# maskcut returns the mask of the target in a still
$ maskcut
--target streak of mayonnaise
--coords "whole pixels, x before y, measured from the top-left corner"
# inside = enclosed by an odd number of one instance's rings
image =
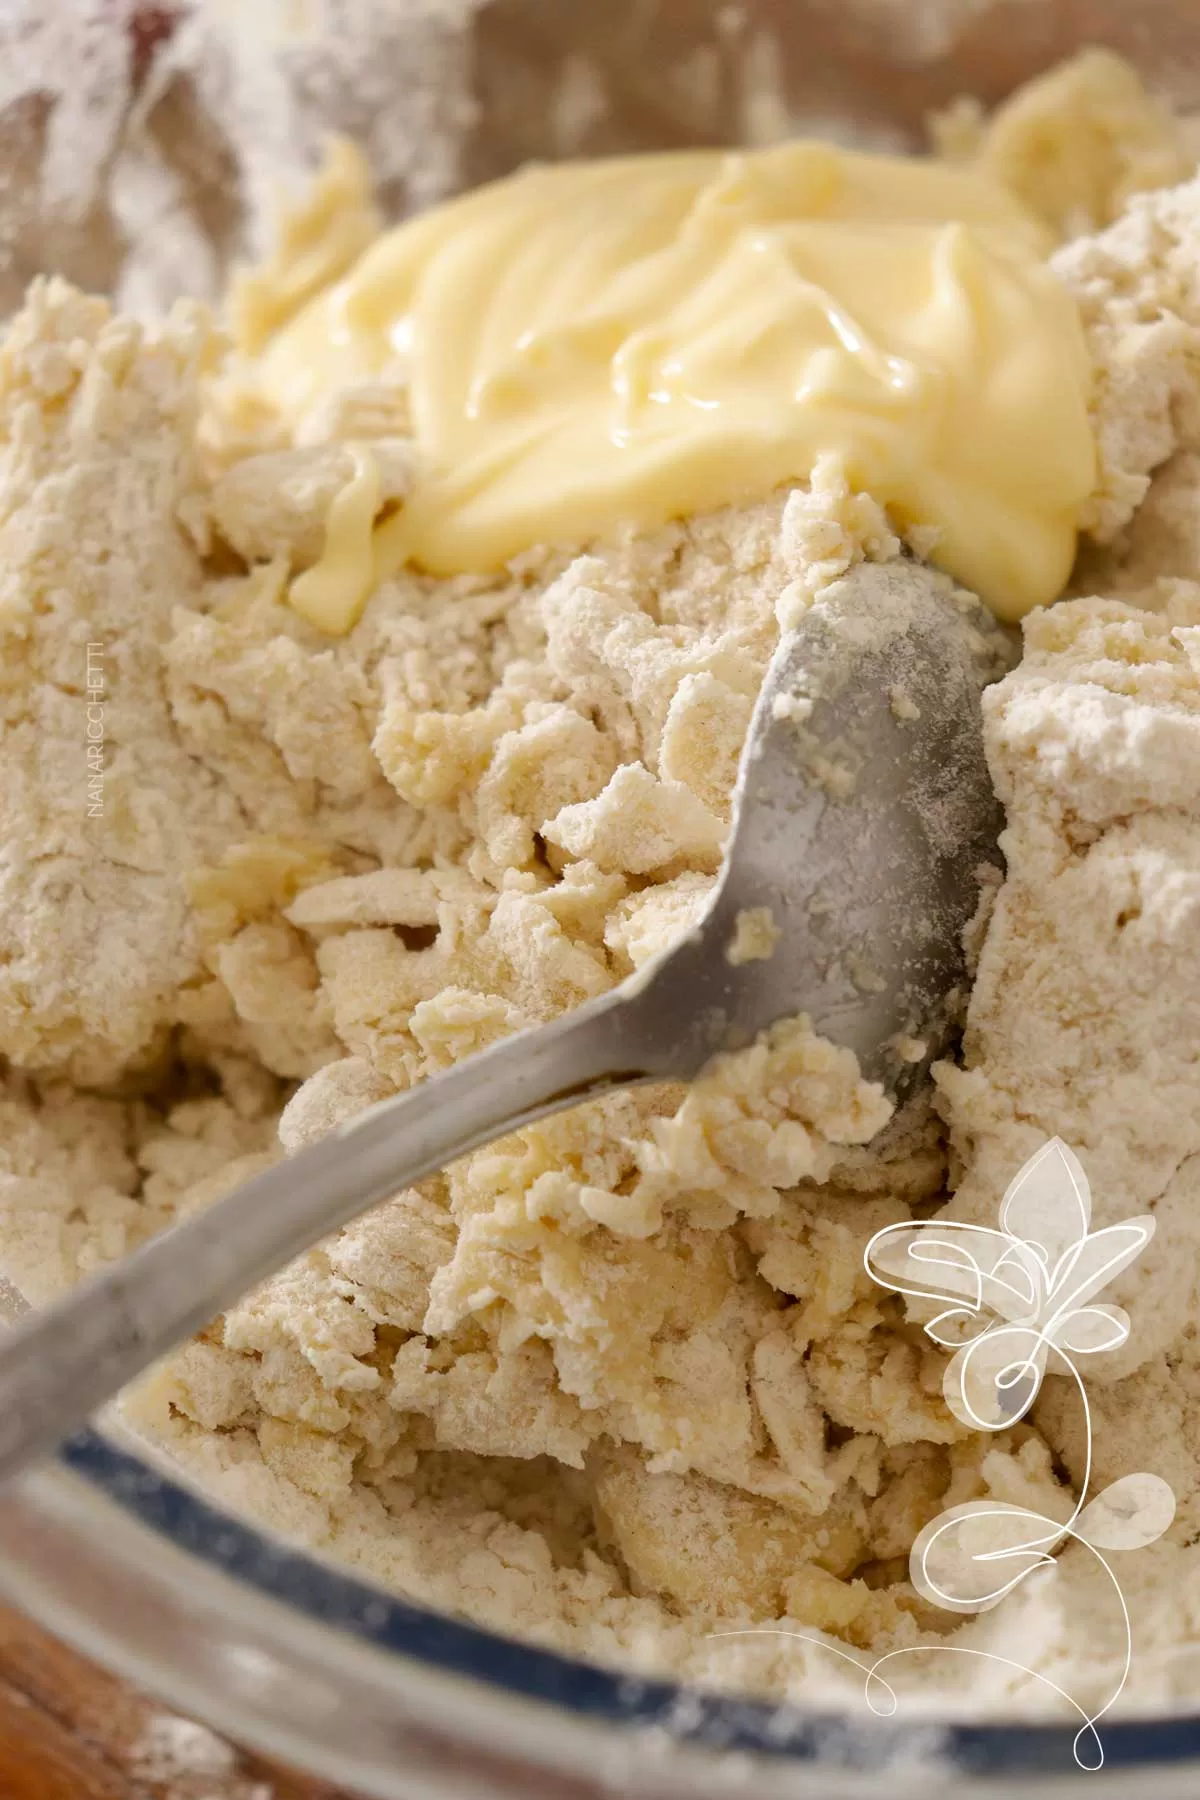
[[[291,581],[288,597],[293,608],[310,622],[331,635],[343,635],[356,623],[375,580],[373,527],[380,500],[380,481],[377,463],[367,447],[347,445],[354,469],[350,479],[334,497],[328,514],[324,546],[318,562]]]

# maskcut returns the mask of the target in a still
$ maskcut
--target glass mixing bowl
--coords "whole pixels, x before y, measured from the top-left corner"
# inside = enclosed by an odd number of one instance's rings
[[[1200,1715],[1108,1722],[1102,1773],[1075,1768],[1070,1726],[836,1716],[707,1694],[603,1670],[415,1607],[224,1513],[109,1429],[85,1431],[0,1501],[0,1583],[17,1603],[58,1635],[240,1741],[381,1800],[554,1800],[814,1796],[931,1792],[1054,1795],[1069,1787],[1163,1797],[1200,1792]],[[821,130],[883,146],[918,141],[922,114],[965,91],[990,101],[1083,43],[1107,43],[1133,57],[1156,85],[1184,104],[1200,96],[1200,8],[1184,0],[986,0],[658,0],[615,0],[590,8],[565,0],[415,0],[301,7],[263,0],[247,24],[259,55],[294,86],[296,132],[323,122],[354,131],[372,151],[394,210],[534,158],[695,142],[761,141],[789,129]],[[107,92],[95,23],[127,30],[125,111],[92,107],[79,160],[110,167],[126,133],[156,130],[192,209],[192,266],[161,256],[139,297],[189,283],[217,285],[230,256],[252,236],[253,186],[261,170],[214,117],[204,83],[170,68],[150,90],[142,78],[182,22],[184,8],[125,3],[89,12],[87,57],[97,91]],[[38,162],[55,161],[55,108],[70,107],[72,86],[62,75],[28,78],[17,102],[0,107],[0,152],[39,203],[20,203],[3,240],[2,301],[41,266],[107,287],[126,278],[128,209],[98,178],[78,204],[57,204]],[[292,36],[299,15],[326,14],[331,32],[354,33],[358,11],[382,34],[380,52],[352,64],[331,49],[321,85],[302,80]],[[412,107],[416,155],[390,159],[379,121]],[[288,141],[274,144],[276,167],[287,165]]]

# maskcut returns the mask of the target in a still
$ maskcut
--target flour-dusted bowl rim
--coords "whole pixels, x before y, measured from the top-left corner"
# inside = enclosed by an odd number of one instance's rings
[[[898,1797],[944,1791],[1041,1796],[1137,1790],[1154,1800],[1194,1794],[1200,1770],[1200,1714],[1106,1722],[1104,1771],[1081,1772],[1072,1760],[1073,1727],[1062,1725],[948,1721],[914,1714],[895,1722],[702,1693],[675,1683],[627,1676],[525,1644],[408,1603],[235,1518],[97,1431],[72,1438],[56,1459],[15,1485],[0,1505],[0,1585],[47,1628],[246,1744],[382,1800],[612,1800],[839,1799],[877,1794],[884,1779]]]

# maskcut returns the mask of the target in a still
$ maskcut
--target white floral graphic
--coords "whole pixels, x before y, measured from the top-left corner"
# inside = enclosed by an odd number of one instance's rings
[[[1046,1676],[986,1651],[948,1643],[943,1652],[1002,1661],[1058,1694],[1082,1721],[1073,1743],[1075,1761],[1086,1771],[1102,1768],[1105,1756],[1096,1723],[1117,1701],[1129,1674],[1133,1641],[1124,1596],[1103,1551],[1137,1549],[1155,1541],[1172,1524],[1175,1497],[1161,1477],[1145,1472],[1126,1474],[1089,1501],[1092,1461],[1091,1412],[1076,1359],[1121,1347],[1131,1328],[1124,1310],[1096,1298],[1109,1282],[1136,1259],[1154,1234],[1154,1219],[1146,1214],[1092,1232],[1090,1188],[1078,1157],[1057,1137],[1046,1144],[1022,1167],[1002,1197],[998,1230],[939,1217],[890,1226],[872,1236],[864,1255],[865,1268],[877,1283],[908,1298],[914,1313],[936,1309],[923,1328],[933,1341],[953,1351],[942,1380],[945,1400],[958,1418],[976,1431],[1003,1431],[1029,1412],[1048,1371],[1074,1379],[1086,1425],[1086,1464],[1078,1499],[1065,1522],[1001,1500],[975,1500],[949,1508],[925,1525],[910,1550],[910,1578],[923,1597],[949,1612],[976,1613],[994,1607],[1036,1570],[1053,1568],[1053,1552],[1072,1540],[1086,1547],[1107,1574],[1124,1626],[1124,1659],[1119,1678],[1103,1705],[1090,1712]],[[881,1671],[910,1650],[889,1651],[867,1664],[821,1640],[804,1637],[863,1669],[867,1702],[876,1713],[890,1715],[897,1710],[898,1698]],[[759,1628],[773,1635],[805,1636],[782,1628]]]
[[[1121,1309],[1094,1300],[1109,1281],[1136,1258],[1154,1233],[1154,1218],[1147,1214],[1091,1233],[1090,1189],[1079,1161],[1066,1145],[1054,1138],[1024,1165],[1002,1198],[999,1229],[939,1219],[889,1226],[872,1237],[865,1254],[865,1266],[875,1281],[916,1301],[954,1301],[924,1326],[927,1336],[956,1352],[947,1367],[942,1391],[960,1421],[977,1430],[1000,1430],[1024,1416],[1036,1397],[1052,1350],[1069,1366],[1071,1357],[1116,1349],[1129,1337],[1129,1319]]]

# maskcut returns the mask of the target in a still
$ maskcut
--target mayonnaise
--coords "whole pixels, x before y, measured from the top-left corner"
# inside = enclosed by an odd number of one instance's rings
[[[418,455],[413,491],[374,536],[376,579],[408,560],[436,574],[492,569],[533,544],[572,544],[765,494],[782,483],[805,479],[823,453],[839,459],[850,482],[887,506],[898,527],[935,527],[933,558],[1009,620],[1058,595],[1072,564],[1078,509],[1093,487],[1095,449],[1087,412],[1091,367],[1074,302],[1047,267],[1045,230],[1007,189],[984,172],[800,141],[753,153],[700,151],[531,168],[388,231],[334,284],[306,304],[269,340],[252,377],[262,399],[294,423],[335,390],[404,364]]]

